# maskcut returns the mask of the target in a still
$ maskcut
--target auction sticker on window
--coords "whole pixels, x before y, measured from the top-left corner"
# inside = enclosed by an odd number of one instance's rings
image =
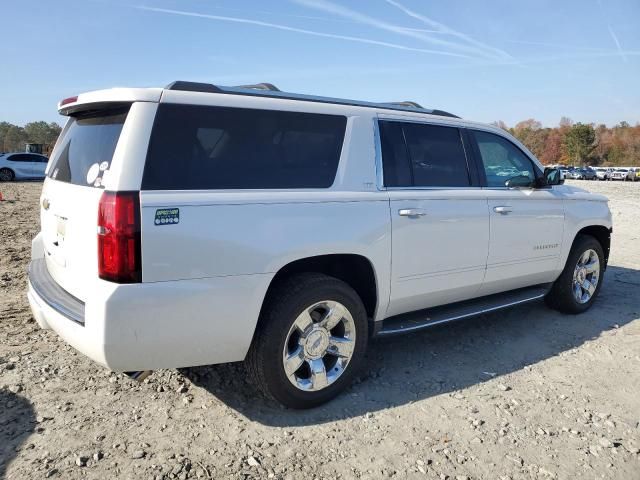
[[[179,223],[179,208],[169,208],[167,209],[157,209],[155,215],[155,219],[154,221],[155,225],[170,225]]]

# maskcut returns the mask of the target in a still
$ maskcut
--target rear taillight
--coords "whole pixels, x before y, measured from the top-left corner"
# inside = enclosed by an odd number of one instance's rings
[[[98,214],[98,272],[100,278],[119,283],[132,283],[141,282],[141,249],[139,192],[108,192],[104,191],[100,200]]]

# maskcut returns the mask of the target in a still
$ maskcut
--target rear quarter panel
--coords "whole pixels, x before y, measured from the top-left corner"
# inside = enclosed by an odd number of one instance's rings
[[[302,102],[278,101],[278,109],[347,114],[348,122],[340,161],[333,185],[327,189],[285,190],[241,190],[141,191],[143,282],[154,282],[247,275],[272,275],[289,263],[300,259],[327,254],[357,254],[369,259],[375,272],[378,291],[377,319],[385,312],[389,297],[391,241],[389,203],[387,193],[376,190],[376,173],[373,113],[360,108],[341,109],[334,105],[308,104]],[[236,103],[248,102],[246,98],[229,99],[224,96],[209,96],[189,95],[185,97],[167,95],[167,100],[197,103],[213,98],[221,105],[232,100]],[[179,208],[179,223],[156,224],[156,211],[165,208]],[[254,99],[258,106],[276,108],[269,99]],[[257,305],[259,311],[268,282]]]
[[[376,273],[379,299],[388,300],[388,285],[391,243],[388,201],[382,192],[310,192],[304,193],[288,192],[221,193],[205,192],[142,192],[142,228],[143,282],[152,282],[228,276],[275,273],[290,262],[303,258],[326,254],[358,254],[370,259]],[[170,207],[179,209],[179,224],[155,225],[156,210]]]

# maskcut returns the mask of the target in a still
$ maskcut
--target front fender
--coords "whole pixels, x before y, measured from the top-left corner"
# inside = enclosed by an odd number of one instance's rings
[[[593,200],[590,196],[587,200],[584,197],[591,194],[584,194],[581,192],[577,192],[571,195],[575,198],[565,199],[565,227],[563,236],[562,249],[559,261],[558,270],[559,275],[564,267],[576,237],[581,231],[588,227],[601,227],[612,232],[612,216],[608,206],[608,202],[599,198]]]

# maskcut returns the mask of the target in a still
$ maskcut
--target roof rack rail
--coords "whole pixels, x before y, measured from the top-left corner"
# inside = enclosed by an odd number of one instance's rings
[[[421,109],[425,109],[419,103],[412,101],[401,101],[397,102],[386,102],[382,105],[401,106],[414,108]]]
[[[241,85],[233,87],[235,88],[240,88],[251,89],[267,91],[278,91],[276,92],[282,91],[279,89],[274,85],[270,83],[262,82],[264,83],[260,83],[248,85]]]
[[[419,103],[409,101],[401,102],[381,103],[334,98],[286,92],[281,91],[271,83],[261,83],[253,85],[233,86],[221,86],[205,83],[182,81],[176,81],[166,86],[166,90],[175,90],[193,92],[213,93],[233,95],[253,96],[322,103],[331,104],[373,108],[416,113],[420,113],[457,118],[461,118],[443,110],[423,108]]]
[[[211,84],[197,82],[183,81],[174,81],[165,87],[165,89],[170,90],[189,91],[196,92],[219,93],[223,93],[223,90],[215,85]]]

